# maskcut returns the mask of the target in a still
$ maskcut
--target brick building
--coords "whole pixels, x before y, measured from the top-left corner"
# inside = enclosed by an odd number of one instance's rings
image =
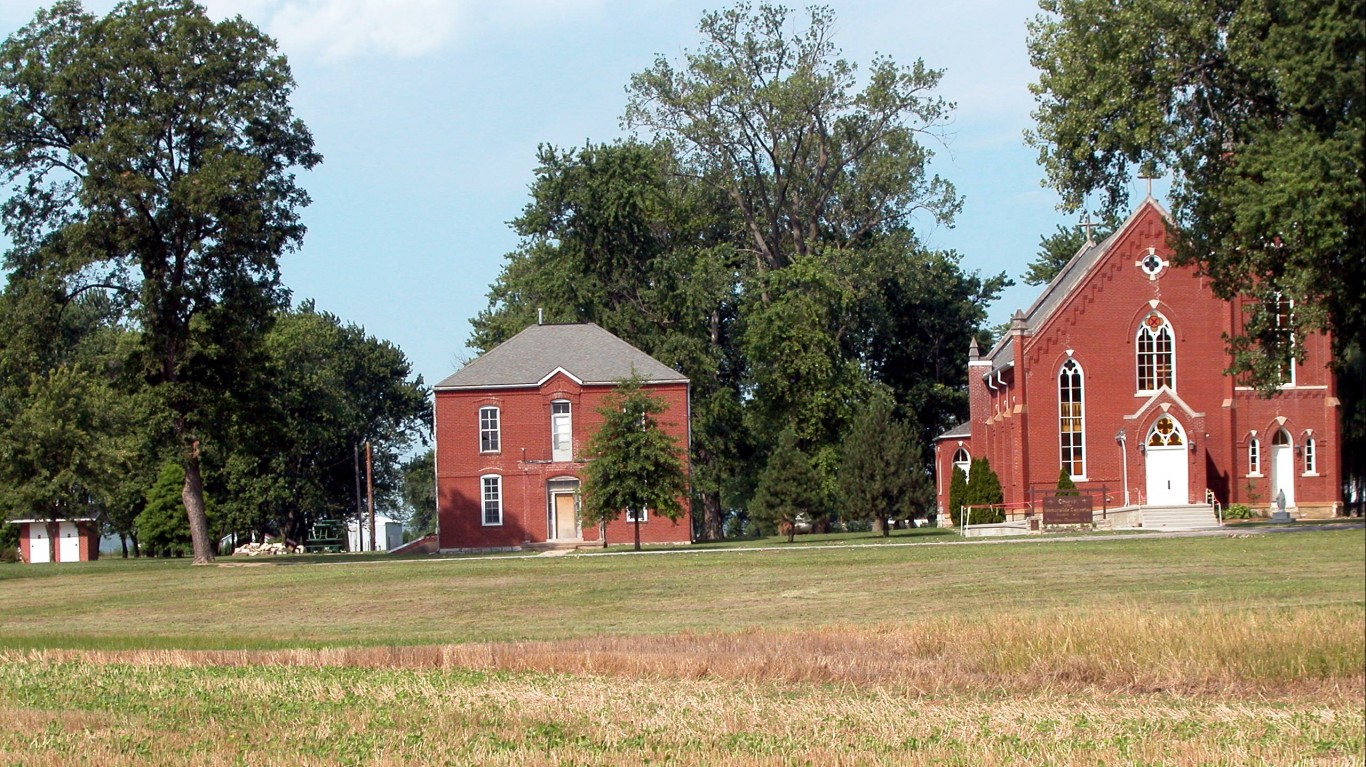
[[[92,518],[47,520],[41,519],[26,519],[12,520],[11,524],[19,525],[19,554],[22,561],[32,564],[89,561],[97,559],[99,555],[99,524]]]
[[[1339,411],[1330,365],[1331,339],[1319,333],[1304,339],[1305,363],[1291,366],[1279,394],[1267,399],[1222,372],[1231,365],[1223,336],[1239,330],[1246,302],[1219,300],[1194,267],[1174,267],[1166,240],[1168,214],[1149,197],[1115,233],[1099,244],[1087,242],[1027,311],[1016,312],[1008,334],[988,352],[970,349],[967,364],[971,418],[935,440],[938,507],[946,514],[951,470],[985,456],[1000,479],[1008,508],[1036,508],[1043,493],[1055,487],[1061,468],[1110,507],[1172,507],[1242,503],[1265,511],[1283,491],[1288,509],[1297,516],[1331,517],[1341,511]]]
[[[436,385],[434,410],[438,499],[438,544],[442,551],[474,549],[512,549],[530,544],[601,541],[602,530],[582,526],[578,518],[578,492],[586,447],[603,420],[598,412],[619,382],[634,375],[644,378],[644,388],[668,404],[660,419],[661,427],[676,440],[685,459],[688,451],[689,382],[684,376],[594,324],[532,325]],[[642,543],[688,542],[691,538],[690,514],[674,522],[646,510],[641,521]],[[607,542],[633,541],[635,523],[624,515],[606,526]]]

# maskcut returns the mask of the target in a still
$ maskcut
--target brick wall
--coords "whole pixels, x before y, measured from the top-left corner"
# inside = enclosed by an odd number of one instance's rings
[[[583,386],[560,372],[539,387],[476,391],[437,391],[436,396],[436,420],[439,546],[443,549],[514,547],[551,539],[548,482],[557,479],[581,479],[585,450],[603,420],[598,412],[613,389],[611,385]],[[675,437],[686,461],[688,445],[688,392],[686,384],[665,384],[646,387],[669,405],[659,419],[665,431]],[[551,441],[551,402],[558,400],[570,402],[572,433],[572,461],[553,461]],[[691,538],[691,522],[687,514],[676,523],[650,513],[640,529],[643,543],[688,542]],[[502,476],[503,524],[482,525],[482,476],[492,474]],[[500,450],[489,453],[480,453],[479,410],[484,407],[498,407],[500,418]],[[608,543],[634,541],[634,530],[622,517],[607,527]],[[595,526],[582,529],[583,541],[599,541],[599,530]]]

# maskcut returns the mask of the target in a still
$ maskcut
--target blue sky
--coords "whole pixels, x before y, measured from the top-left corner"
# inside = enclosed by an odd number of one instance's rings
[[[284,280],[297,301],[305,298],[403,349],[429,385],[445,377],[470,357],[468,320],[486,305],[485,294],[517,240],[507,224],[526,205],[538,143],[570,147],[618,139],[628,77],[648,67],[658,53],[675,60],[698,43],[697,23],[703,13],[726,3],[678,0],[212,0],[206,4],[214,18],[240,14],[276,38],[295,73],[294,109],[311,130],[325,162],[300,178],[314,200],[303,215],[309,230],[304,246],[282,260]],[[1034,101],[1026,86],[1036,76],[1027,61],[1025,23],[1038,11],[1033,0],[966,0],[952,4],[922,0],[831,2],[838,17],[836,43],[862,70],[877,53],[946,70],[939,93],[958,105],[944,146],[936,146],[935,169],[965,196],[965,208],[952,229],[919,222],[918,231],[931,247],[958,250],[967,269],[1018,276],[1035,253],[1039,236],[1076,219],[1056,211],[1057,195],[1041,186],[1034,152],[1022,143]],[[7,0],[0,7],[0,35],[7,35],[31,19],[41,2]],[[997,323],[1031,302],[1038,289],[1019,285],[991,309]],[[112,2],[86,1],[87,10],[104,13]],[[1131,196],[1143,196],[1135,181]]]

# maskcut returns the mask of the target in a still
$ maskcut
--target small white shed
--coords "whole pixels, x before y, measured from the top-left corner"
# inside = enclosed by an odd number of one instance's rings
[[[376,550],[386,551],[398,548],[403,544],[402,523],[386,516],[377,513],[375,521]],[[349,520],[348,525],[348,551],[370,551],[370,537],[368,519],[363,521]]]

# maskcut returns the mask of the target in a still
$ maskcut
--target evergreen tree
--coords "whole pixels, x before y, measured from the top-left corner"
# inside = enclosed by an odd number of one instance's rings
[[[673,437],[662,430],[659,417],[668,407],[662,400],[642,388],[639,378],[621,382],[599,411],[605,420],[590,441],[587,451],[592,460],[583,468],[581,515],[584,521],[604,525],[620,516],[624,509],[633,514],[635,550],[640,550],[640,523],[647,512],[676,522],[684,513],[682,500],[687,492],[687,482],[678,445]],[[608,545],[604,527],[603,546]]]
[[[788,542],[794,541],[796,525],[802,518],[812,522],[826,513],[826,494],[820,478],[807,455],[799,447],[796,433],[790,428],[783,431],[758,480],[758,485],[748,510],[751,518],[776,531],[786,531]]]
[[[1004,521],[1004,511],[998,507],[1003,501],[1003,493],[998,475],[991,469],[988,458],[975,458],[972,462],[964,503],[979,508],[972,508],[969,520],[971,524],[999,523]]]
[[[912,427],[894,418],[892,401],[887,397],[877,397],[860,413],[842,444],[839,479],[841,514],[845,519],[870,521],[874,531],[886,536],[890,534],[890,521],[910,518],[923,511],[930,487]]]
[[[1080,494],[1067,469],[1061,467],[1056,487],[1055,495],[1060,496],[1076,496]]]
[[[948,503],[948,513],[954,525],[962,525],[962,508],[968,501],[968,476],[961,467],[954,466],[951,475]]]

